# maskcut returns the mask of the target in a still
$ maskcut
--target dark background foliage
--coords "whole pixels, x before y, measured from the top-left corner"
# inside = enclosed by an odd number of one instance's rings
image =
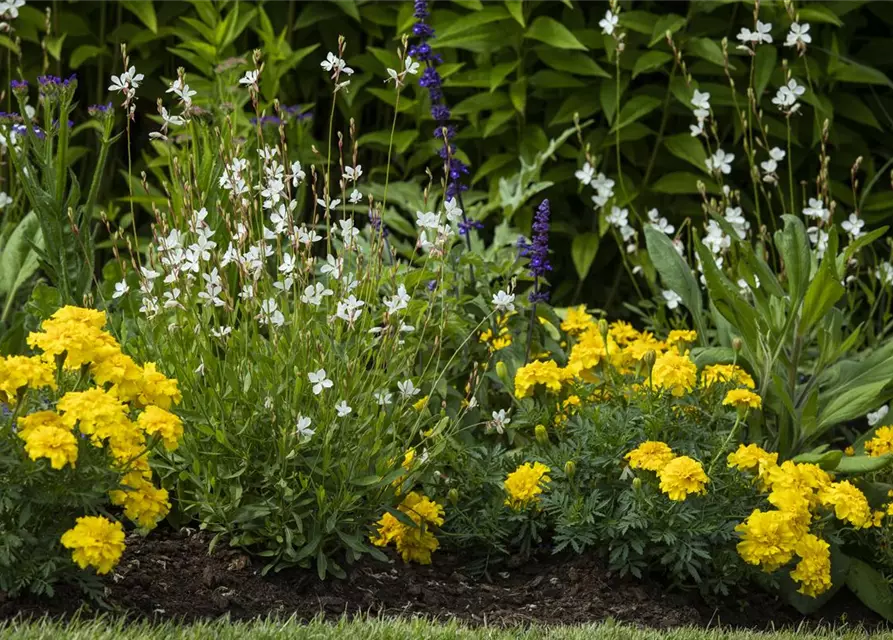
[[[831,121],[830,174],[843,219],[854,207],[849,168],[861,156],[860,183],[866,191],[859,208],[870,227],[883,221],[893,207],[889,176],[893,103],[889,31],[893,21],[893,3],[852,1],[797,3],[794,10],[812,27],[808,74],[804,60],[782,44],[791,21],[782,2],[761,2],[760,20],[773,23],[774,45],[761,47],[755,60],[735,49],[737,31],[754,23],[752,2],[623,2],[619,28],[628,35],[618,64],[615,40],[602,34],[598,24],[608,7],[607,2],[458,0],[432,3],[430,20],[437,34],[431,45],[442,55],[447,99],[461,131],[456,141],[471,167],[468,209],[491,228],[505,216],[527,233],[535,202],[516,209],[501,200],[498,185],[580,117],[583,136],[571,135],[544,169],[545,195],[552,201],[553,299],[556,304],[584,302],[617,310],[631,284],[618,259],[618,249],[573,174],[583,162],[583,146],[588,144],[600,170],[617,180],[619,161],[623,177],[615,189],[619,203],[641,219],[654,206],[679,229],[685,218],[702,216],[696,181],[714,188],[703,166],[704,150],[687,132],[692,118],[686,70],[702,91],[710,91],[725,150],[736,154],[733,176],[747,211],[749,184],[735,108],[747,105],[745,91],[752,73],[768,123],[770,143],[785,147],[785,122],[768,100],[784,81],[783,58],[801,83],[811,82],[801,114],[794,118],[793,152],[805,202],[819,169],[816,153],[824,120]],[[156,99],[162,95],[182,64],[198,94],[195,104],[210,109],[228,106],[208,103],[216,84],[252,68],[251,51],[258,47],[263,53],[262,105],[272,114],[274,98],[314,115],[303,153],[326,139],[332,90],[318,63],[343,34],[348,42],[345,58],[357,70],[347,100],[339,101],[336,128],[354,117],[360,134],[361,160],[371,182],[383,182],[395,93],[383,83],[386,68],[396,66],[401,34],[411,34],[413,2],[338,2],[32,2],[22,9],[13,34],[0,37],[8,77],[32,80],[45,70],[60,75],[79,74],[77,123],[86,121],[86,105],[108,101],[109,76],[122,70],[120,45],[126,42],[132,62],[146,77],[131,135],[133,176],[152,163],[149,140]],[[425,90],[409,87],[400,100],[392,168],[405,188],[394,187],[395,206],[408,217],[420,191],[426,167],[438,168]],[[111,218],[128,227],[127,144],[117,144],[100,200]],[[75,174],[87,174],[93,137],[82,133]],[[733,90],[726,75],[721,41],[727,37]],[[669,30],[687,70],[681,69],[665,37]],[[145,212],[137,208],[137,228],[147,234]]]

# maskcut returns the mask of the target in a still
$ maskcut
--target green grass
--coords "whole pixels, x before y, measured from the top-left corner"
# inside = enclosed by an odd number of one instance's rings
[[[0,640],[168,640],[174,638],[193,640],[264,640],[268,639],[347,640],[540,640],[759,640],[763,639],[794,640],[893,639],[893,632],[870,634],[861,629],[843,627],[825,632],[801,632],[790,630],[771,632],[726,631],[683,628],[668,631],[642,630],[626,625],[603,623],[598,625],[515,628],[504,629],[492,627],[472,628],[456,623],[439,624],[423,619],[395,619],[343,620],[335,624],[318,621],[305,624],[291,620],[261,620],[238,624],[227,620],[181,625],[174,623],[153,624],[145,622],[129,623],[121,619],[102,618],[93,620],[69,622],[0,622]]]

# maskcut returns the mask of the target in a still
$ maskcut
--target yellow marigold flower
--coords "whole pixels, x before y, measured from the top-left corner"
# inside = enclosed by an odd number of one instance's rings
[[[508,475],[503,485],[508,495],[504,503],[516,510],[520,510],[532,502],[536,501],[543,490],[543,486],[552,480],[548,475],[550,468],[539,462],[527,463],[520,466],[513,472]]]
[[[778,466],[769,467],[760,475],[766,486],[773,491],[792,490],[806,497],[810,502],[811,507],[819,504],[818,493],[832,483],[831,476],[817,465],[805,463],[800,465],[789,460]]]
[[[398,507],[399,511],[406,514],[417,526],[407,526],[388,512],[377,523],[377,536],[370,539],[375,546],[386,546],[393,542],[405,562],[414,561],[421,564],[430,564],[432,552],[439,548],[439,542],[429,530],[429,525],[439,526],[443,524],[443,507],[418,492],[410,492]]]
[[[693,330],[671,330],[666,341],[668,345],[673,346],[683,343],[692,344],[697,341],[697,332]]]
[[[645,441],[625,456],[632,468],[658,472],[668,463],[675,458],[675,455],[667,444],[657,441]]]
[[[74,467],[78,456],[77,438],[68,430],[52,426],[45,425],[29,429],[24,435],[25,449],[31,459],[36,460],[43,458],[49,459],[52,469],[60,469],[68,463]]]
[[[183,434],[183,425],[179,417],[170,412],[153,405],[148,405],[137,418],[137,425],[150,436],[157,434],[161,437],[165,447],[169,452],[176,449]]]
[[[819,498],[822,504],[827,507],[833,507],[837,519],[847,522],[858,528],[866,528],[873,525],[873,515],[867,499],[862,492],[848,481],[833,482],[819,492]]]
[[[565,399],[562,403],[561,408],[571,414],[575,414],[577,411],[577,407],[581,406],[581,400],[578,395],[572,394]]]
[[[516,395],[521,398],[531,395],[534,387],[538,384],[543,384],[547,390],[554,392],[560,391],[562,383],[570,375],[552,360],[548,361],[534,361],[517,370],[515,378],[515,387]]]
[[[120,351],[120,347],[113,337],[96,325],[96,321],[85,321],[56,318],[56,313],[53,319],[45,321],[40,332],[32,332],[26,340],[30,347],[42,349],[45,360],[51,361],[65,354],[64,367],[68,370],[78,370],[82,365],[101,360]]]
[[[402,463],[403,468],[408,471],[412,468],[413,463],[416,456],[415,448],[411,448],[406,451],[404,455],[404,459]]]
[[[779,455],[775,452],[769,453],[753,443],[746,445],[740,444],[736,451],[728,455],[727,459],[729,467],[734,467],[740,470],[759,470],[764,467],[775,466]]]
[[[413,404],[413,408],[417,411],[422,411],[426,406],[428,402],[430,395],[425,395]]]
[[[799,592],[813,598],[827,591],[831,586],[831,564],[829,544],[812,534],[807,533],[799,539],[795,547],[795,552],[801,559],[790,574],[791,578],[800,584]]]
[[[855,453],[853,446],[849,446],[845,448],[844,452],[846,456],[853,456]]]
[[[97,329],[102,329],[105,325],[107,320],[105,312],[87,308],[83,308],[69,305],[59,309],[51,316],[51,320],[60,323],[77,323]]]
[[[153,529],[158,522],[168,514],[171,506],[169,500],[168,492],[162,488],[157,488],[138,471],[127,474],[122,480],[123,489],[111,491],[109,496],[112,503],[123,507],[125,516],[145,529]]]
[[[686,354],[681,354],[674,351],[669,351],[658,356],[653,367],[651,376],[653,383],[657,388],[668,392],[677,398],[694,389],[697,376],[697,367]]]
[[[870,456],[877,457],[893,452],[893,427],[889,426],[884,426],[877,429],[873,438],[865,443],[864,448],[866,453]]]
[[[719,364],[705,366],[701,377],[701,383],[706,389],[716,384],[731,383],[739,384],[751,390],[755,388],[755,383],[753,379],[747,371],[736,365]]]
[[[668,495],[671,500],[682,501],[690,494],[701,494],[706,493],[706,484],[710,482],[701,464],[701,463],[687,456],[679,456],[672,459],[658,471],[661,491]]]
[[[873,513],[873,519],[872,526],[876,527],[880,527],[884,518],[888,515],[885,511],[881,510],[875,510]]]
[[[129,422],[126,407],[119,398],[99,388],[95,388],[80,392],[68,392],[57,402],[57,408],[63,415],[63,422],[71,429],[77,424],[82,433],[93,436],[94,444],[108,438],[124,424]]]
[[[587,313],[585,304],[580,306],[568,308],[566,318],[560,323],[560,329],[573,335],[579,334],[596,327],[596,323],[591,315]]]
[[[38,427],[45,426],[70,430],[68,426],[63,422],[61,417],[57,412],[46,410],[31,413],[17,420],[18,436],[24,440],[27,433]]]
[[[659,355],[666,351],[667,347],[666,343],[658,340],[649,332],[642,332],[637,338],[626,346],[624,350],[624,355],[628,358],[637,362],[642,360],[646,353],[653,351]]]
[[[791,560],[796,544],[802,536],[798,527],[793,526],[791,514],[780,511],[767,511],[754,510],[744,522],[736,526],[735,530],[740,534],[742,539],[737,545],[737,550],[740,556],[746,563],[761,566],[764,572],[771,573]]]
[[[780,511],[787,513],[791,516],[791,526],[800,532],[805,534],[812,519],[810,508],[811,504],[808,496],[793,489],[780,489],[771,491],[768,497],[768,501]]]
[[[120,352],[115,352],[92,364],[91,369],[95,382],[101,386],[107,384],[111,385],[110,392],[122,400],[128,402],[136,400],[140,394],[143,371],[130,357]]]
[[[725,406],[733,406],[739,409],[760,409],[762,402],[761,397],[757,394],[747,389],[733,389],[727,393],[722,403]]]
[[[75,527],[65,532],[61,538],[62,545],[67,548],[73,549],[72,558],[82,570],[88,566],[94,566],[98,574],[105,574],[111,571],[117,564],[125,548],[124,541],[125,537],[122,525],[118,522],[113,522],[101,516],[84,516],[77,519]]]
[[[121,465],[130,465],[133,469],[148,470],[147,451],[146,442],[142,432],[136,424],[129,420],[116,426],[110,433],[108,439],[108,449],[113,458]],[[100,444],[94,440],[94,444]]]
[[[0,357],[0,399],[10,404],[14,403],[20,389],[27,388],[37,389],[45,387],[56,388],[55,371],[53,365],[35,357],[12,356],[7,358]]]
[[[157,370],[155,363],[149,362],[143,368],[143,375],[141,383],[141,390],[137,403],[144,405],[154,404],[168,411],[172,404],[179,404],[183,397],[178,389],[178,381],[174,379],[169,379]]]
[[[621,320],[617,320],[610,324],[609,331],[609,336],[615,340],[619,345],[624,346],[638,340],[641,334],[630,324]]]

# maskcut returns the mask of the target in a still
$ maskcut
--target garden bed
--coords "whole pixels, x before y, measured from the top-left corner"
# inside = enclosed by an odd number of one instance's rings
[[[585,624],[611,619],[653,629],[688,626],[769,629],[785,627],[818,628],[843,623],[881,629],[883,621],[844,590],[814,616],[805,618],[776,598],[755,589],[710,605],[693,593],[672,593],[662,584],[649,580],[639,581],[611,576],[594,556],[543,556],[528,560],[494,564],[484,576],[457,556],[440,555],[429,566],[405,565],[398,560],[391,566],[372,561],[356,565],[345,579],[320,581],[313,570],[292,569],[262,577],[261,566],[239,551],[221,545],[208,556],[208,536],[184,531],[179,534],[153,534],[146,538],[131,536],[119,567],[105,581],[107,602],[112,608],[133,617],[161,621],[200,621],[227,614],[235,621],[267,616],[295,617],[308,620],[319,615],[333,619],[347,616],[427,616],[442,620],[456,620],[472,625]],[[18,598],[0,602],[0,619],[24,616],[70,617],[84,602],[77,591],[61,586],[52,599]]]

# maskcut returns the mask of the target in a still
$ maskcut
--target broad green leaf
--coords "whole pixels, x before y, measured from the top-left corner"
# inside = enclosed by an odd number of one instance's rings
[[[417,130],[401,130],[394,132],[393,139],[393,144],[394,150],[401,154],[405,153],[416,139],[419,133]],[[371,132],[361,136],[358,141],[359,145],[371,144],[386,148],[391,144],[391,132],[387,130]]]
[[[17,56],[20,55],[20,50],[13,40],[8,37],[4,35],[0,35],[0,46],[1,46],[7,49]]]
[[[645,237],[648,254],[664,285],[679,295],[684,305],[692,314],[696,322],[699,335],[706,336],[704,328],[701,324],[702,300],[700,289],[690,267],[679,254],[670,239],[661,231],[647,224],[645,230]]]
[[[527,92],[527,78],[522,78],[515,81],[509,86],[509,95],[511,103],[517,112],[522,114],[525,113]]]
[[[108,55],[106,48],[94,45],[81,45],[74,50],[70,55],[69,60],[69,64],[73,69],[77,69],[86,61],[96,56],[104,56]]]
[[[491,111],[503,108],[509,106],[510,101],[506,93],[499,91],[495,92],[484,92],[470,97],[458,103],[452,110],[453,115],[461,115],[474,114],[483,111]]]
[[[836,249],[829,246],[828,252],[822,261],[817,273],[810,282],[805,294],[798,331],[801,336],[808,335],[812,328],[844,295],[846,291],[837,272],[835,259]]]
[[[664,41],[668,31],[672,35],[681,29],[686,23],[686,18],[682,16],[674,14],[669,14],[660,17],[654,26],[649,44],[649,48],[654,46],[659,42]]]
[[[502,46],[502,39],[506,34],[506,25],[511,26],[515,24],[506,20],[502,23],[477,25],[445,37],[438,36],[437,41],[438,47],[445,48],[445,47],[463,49],[480,53],[494,51]]]
[[[578,50],[586,51],[587,49],[566,27],[554,19],[547,16],[539,16],[532,23],[525,34],[525,38],[530,38],[560,49]]]
[[[842,117],[871,127],[882,131],[883,129],[872,110],[857,96],[851,93],[841,91],[832,93],[832,98],[836,112]]]
[[[512,17],[521,27],[525,27],[526,24],[523,12],[523,5],[522,0],[505,0],[505,7]]]
[[[658,20],[657,16],[646,11],[622,11],[619,15],[619,25],[632,31],[646,35],[651,35],[653,32]]]
[[[664,140],[664,145],[671,154],[691,164],[706,174],[707,170],[706,165],[707,155],[700,140],[686,133],[669,137]]]
[[[122,0],[121,4],[127,9],[139,18],[139,19],[152,33],[157,33],[158,29],[158,25],[153,3],[151,0]]]
[[[798,308],[809,282],[811,265],[811,254],[810,245],[805,228],[801,220],[794,216],[787,214],[782,216],[784,223],[784,229],[775,233],[775,243],[782,258],[792,304]]]
[[[503,63],[496,65],[490,69],[489,80],[489,88],[491,92],[496,90],[500,86],[502,85],[508,75],[513,72],[518,65],[518,61],[517,62]]]
[[[772,74],[776,67],[778,54],[776,48],[771,46],[765,47],[757,47],[754,63],[754,78],[755,94],[758,99],[762,95],[769,83]]]
[[[592,99],[591,91],[585,88],[571,94],[566,98],[548,124],[551,126],[573,122],[575,115],[578,115],[581,119],[589,117],[599,110],[599,106],[598,102]]]
[[[709,179],[689,172],[674,172],[663,176],[650,186],[651,189],[660,193],[673,194],[695,194],[699,193],[697,182],[703,182],[708,193],[720,193],[720,190],[716,183]]]
[[[733,348],[725,347],[698,347],[691,350],[691,357],[699,369],[701,369],[706,366],[717,364],[731,364],[741,359],[736,357],[736,353]]]
[[[862,248],[872,243],[886,234],[889,228],[888,226],[884,226],[864,234],[858,238],[854,239],[845,249],[843,255],[845,264],[855,253]]]
[[[544,47],[537,47],[535,50],[539,58],[546,64],[554,69],[580,75],[607,78],[613,77],[594,61],[591,56],[585,53]]]
[[[641,95],[633,98],[623,105],[617,121],[611,130],[613,132],[637,121],[661,105],[661,100],[651,96]]]
[[[633,67],[632,76],[634,78],[641,74],[653,71],[662,67],[667,63],[673,60],[673,56],[668,53],[660,51],[648,51],[637,58]]]
[[[838,27],[843,26],[843,23],[837,15],[829,8],[818,3],[808,3],[796,8],[799,15],[799,19],[803,22],[819,22],[832,24]]]
[[[505,20],[510,17],[508,12],[505,7],[497,4],[490,4],[485,8],[461,17],[450,21],[449,26],[438,32],[436,40],[440,46],[444,46],[441,40],[447,40],[449,43],[450,38],[460,34],[466,33],[476,28],[495,22]]]
[[[483,137],[485,139],[497,132],[500,128],[514,118],[516,114],[513,109],[503,109],[494,111],[484,126]]]
[[[826,470],[831,471],[836,470],[844,456],[842,451],[838,450],[831,450],[820,453],[815,453],[811,452],[805,453],[795,456],[792,460],[797,463],[806,464],[814,464]]]
[[[40,251],[43,247],[43,238],[37,214],[32,211],[25,216],[12,231],[0,252],[0,299],[5,298],[4,304],[9,306],[18,289],[36,272],[39,266],[38,253],[34,250]]]
[[[882,470],[893,464],[893,454],[887,454],[880,456],[872,456],[862,455],[846,456],[841,459],[840,463],[834,470],[841,473],[861,475],[871,473]]]
[[[864,604],[889,621],[893,621],[893,594],[885,578],[873,567],[859,559],[852,558],[846,581],[848,587]]]
[[[55,60],[60,60],[61,52],[63,44],[68,34],[63,34],[57,37],[47,37],[46,44],[47,51]]]
[[[572,242],[571,251],[573,262],[580,280],[585,279],[590,270],[597,253],[600,239],[598,234],[589,232],[581,234],[575,236]]]
[[[888,383],[887,379],[877,382],[872,382],[843,391],[833,389],[828,390],[833,394],[830,399],[820,413],[815,432],[807,435],[811,438],[815,438],[829,428],[837,424],[863,416],[878,405],[878,398]]]
[[[893,88],[893,83],[886,74],[879,70],[869,66],[850,60],[846,60],[838,65],[830,76],[835,80],[847,83],[865,84],[882,85]]]
[[[713,40],[708,38],[699,37],[693,38],[687,41],[686,48],[687,52],[695,56],[724,68],[725,62],[721,47]],[[732,70],[736,69],[730,61],[729,65]]]
[[[547,69],[543,69],[533,74],[530,78],[530,82],[532,86],[538,89],[552,89],[581,88],[587,86],[584,81],[569,74],[564,73]]]

